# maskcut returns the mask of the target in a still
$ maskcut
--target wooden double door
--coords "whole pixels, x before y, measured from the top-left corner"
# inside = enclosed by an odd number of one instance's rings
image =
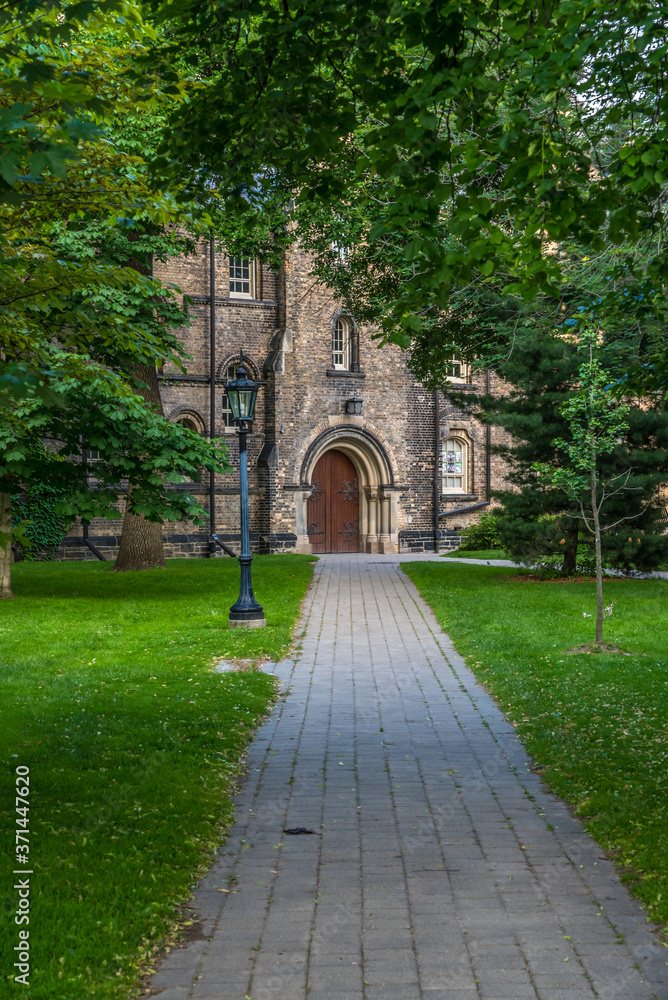
[[[352,462],[343,452],[333,449],[324,453],[317,462],[311,478],[313,489],[307,503],[308,517],[308,534],[313,553],[359,552],[359,485],[356,471]]]

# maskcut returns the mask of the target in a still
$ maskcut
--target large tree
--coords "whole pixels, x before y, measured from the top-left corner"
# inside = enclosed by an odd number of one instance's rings
[[[70,492],[63,509],[87,519],[106,512],[113,517],[119,497],[126,494],[128,513],[154,522],[204,513],[188,494],[169,487],[183,477],[196,478],[201,467],[226,471],[224,449],[166,421],[146,399],[155,388],[157,363],[172,362],[183,367],[183,353],[174,330],[185,320],[173,296],[137,260],[156,252],[156,242],[181,250],[174,227],[187,221],[177,202],[178,184],[162,191],[150,180],[141,153],[118,140],[119,121],[129,115],[151,125],[184,90],[171,71],[150,77],[138,70],[138,60],[153,32],[143,25],[139,4],[106,0],[71,5],[38,0],[29,4],[4,6],[0,11],[0,36],[6,70],[0,82],[0,366],[0,488],[3,523],[0,527],[4,594],[8,594],[11,515],[9,497],[25,484],[48,481]],[[93,485],[81,457],[86,448],[99,452]]]
[[[163,78],[149,81],[134,70],[143,42],[143,27],[138,3],[103,0],[73,5],[48,1],[5,5],[0,11],[0,35],[4,72],[0,82],[0,279],[0,346],[3,353],[0,383],[16,394],[23,385],[44,387],[48,374],[47,354],[53,319],[59,313],[59,343],[71,351],[73,372],[77,370],[76,353],[86,352],[92,336],[150,358],[160,353],[161,345],[117,316],[97,317],[94,328],[72,313],[73,293],[98,286],[117,287],[134,280],[127,270],[99,260],[92,253],[84,261],[63,257],[53,229],[91,215],[105,221],[147,216],[155,223],[174,223],[174,199],[149,183],[140,158],[118,148],[109,135],[118,116],[163,105],[173,84]],[[172,344],[164,344],[163,356],[172,352]]]
[[[113,267],[127,267],[150,280],[154,259],[163,259],[192,251],[192,240],[182,233],[155,225],[145,219],[124,219],[122,225],[111,226],[108,222],[86,218],[65,226],[54,238],[60,257],[80,263],[92,258]],[[174,289],[149,282],[154,294],[148,296],[144,288],[138,289],[134,283],[110,288],[103,284],[78,291],[71,296],[71,311],[88,325],[104,324],[106,316],[116,316],[159,344],[171,346],[174,352],[184,358],[176,336],[187,321],[181,305],[174,297]],[[120,547],[115,567],[119,571],[166,567],[161,524],[144,517],[133,510],[132,499],[128,493],[121,535]],[[147,408],[164,418],[156,365],[106,343],[93,340],[88,347],[90,357],[125,375],[131,382],[133,391],[142,397]]]
[[[631,248],[610,260],[610,278],[632,277],[639,292],[624,308],[635,311],[649,329],[631,362],[635,383],[643,389],[668,382],[662,328],[668,271],[665,254],[635,254],[649,232],[663,241],[666,178],[668,27],[665,6],[632,0],[621,9],[611,0],[468,2],[445,6],[435,0],[380,0],[352,5],[342,0],[225,0],[210,6],[191,0],[167,0],[153,5],[172,45],[161,58],[183,53],[199,69],[202,85],[171,120],[157,171],[166,176],[189,166],[191,198],[202,200],[213,177],[229,218],[250,237],[259,220],[272,213],[277,242],[299,239],[315,253],[315,272],[339,292],[358,317],[378,325],[385,336],[405,346],[429,329],[463,349],[478,350],[465,325],[450,326],[451,307],[466,299],[468,289],[501,279],[505,293],[531,299],[538,291],[561,297],[560,244],[575,238],[589,255],[626,243]],[[604,296],[598,312],[619,310],[619,299]],[[288,206],[295,224],[283,225]]]
[[[198,479],[202,467],[224,472],[229,469],[223,446],[166,419],[146,405],[144,397],[124,385],[121,389],[113,372],[85,363],[73,378],[69,361],[61,349],[51,348],[50,397],[46,404],[38,395],[29,394],[5,407],[4,419],[0,425],[0,563],[0,597],[11,597],[11,517],[10,496],[19,492],[25,483],[45,483],[62,491],[63,499],[57,506],[60,511],[89,521],[94,517],[120,518],[119,503],[127,494],[130,512],[156,523],[190,517],[200,523],[207,515],[191,494],[173,486],[186,479]],[[87,464],[86,451],[96,452],[96,462]],[[0,405],[8,402],[0,390]]]

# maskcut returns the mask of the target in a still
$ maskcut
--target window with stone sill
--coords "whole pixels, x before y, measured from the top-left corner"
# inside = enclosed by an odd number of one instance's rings
[[[230,297],[251,299],[255,298],[255,262],[247,258],[231,256],[229,258],[229,289]]]
[[[360,374],[359,355],[359,335],[351,316],[341,315],[336,318],[332,330],[332,363],[329,374],[348,372]]]
[[[447,439],[443,442],[442,455],[442,493],[468,493],[467,470],[468,448],[465,442],[459,438],[452,437]]]
[[[332,253],[334,256],[337,264],[343,267],[347,266],[348,248],[343,244],[334,240],[331,245]]]
[[[446,366],[446,374],[448,379],[453,382],[469,382],[469,366],[458,358],[453,350],[453,354]]]
[[[351,325],[350,320],[346,317],[340,317],[335,321],[332,339],[332,367],[337,370],[350,370],[351,358]]]

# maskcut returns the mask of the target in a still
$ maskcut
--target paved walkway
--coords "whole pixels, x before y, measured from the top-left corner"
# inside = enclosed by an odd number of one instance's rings
[[[160,1000],[542,1000],[668,1000],[668,952],[653,941],[642,908],[629,898],[602,852],[562,804],[544,791],[512,727],[473,678],[394,557],[331,556],[320,559],[306,605],[298,659],[275,665],[285,696],[250,748],[248,778],[237,800],[237,821],[218,860],[197,891],[194,904],[202,923],[203,937],[169,955],[151,983]],[[282,832],[302,827],[312,834]]]

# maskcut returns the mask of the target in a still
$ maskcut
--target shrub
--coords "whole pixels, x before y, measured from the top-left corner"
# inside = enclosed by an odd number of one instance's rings
[[[502,548],[499,536],[499,528],[496,511],[487,511],[482,514],[477,522],[470,525],[462,532],[463,538],[462,549],[475,550]]]

